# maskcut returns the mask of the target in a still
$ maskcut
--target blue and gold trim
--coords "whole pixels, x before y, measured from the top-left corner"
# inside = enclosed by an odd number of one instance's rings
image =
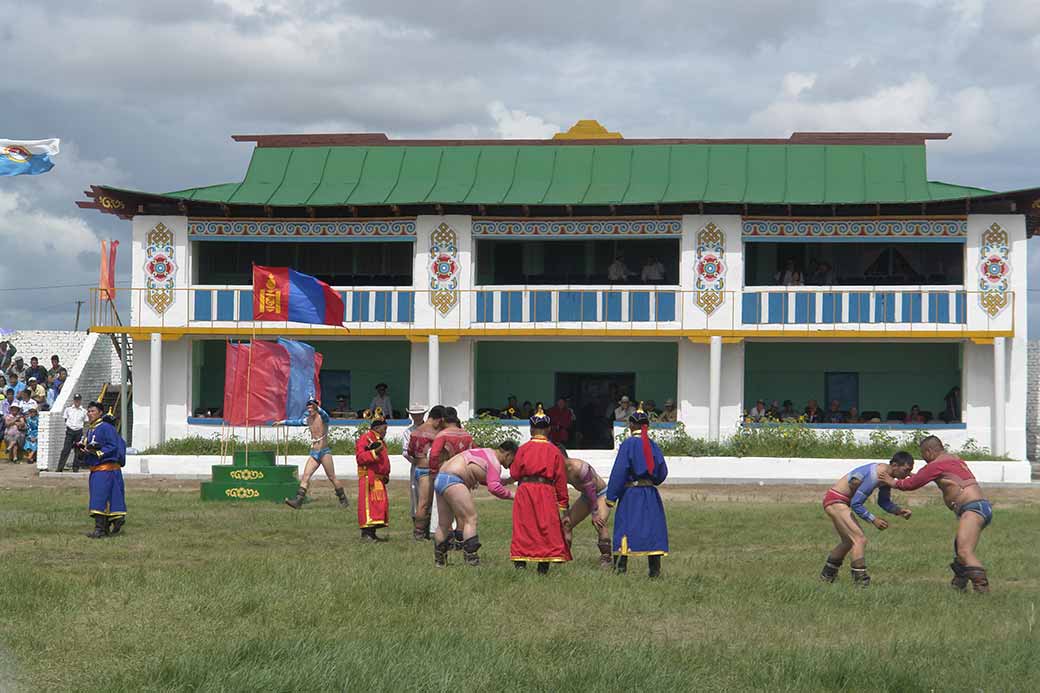
[[[803,241],[810,240],[855,242],[891,241],[914,241],[965,242],[967,237],[967,222],[964,217],[956,218],[855,218],[833,219],[788,219],[744,218],[742,234],[744,241]]]
[[[609,238],[629,236],[648,237],[679,237],[683,231],[680,218],[612,218],[596,218],[556,220],[508,219],[474,219],[472,223],[472,235],[476,237],[512,238],[557,238],[562,237]]]
[[[415,219],[370,219],[366,220],[348,219],[306,220],[231,219],[189,219],[188,224],[188,240],[320,241],[333,239],[348,240],[397,240],[414,241],[416,234]]]

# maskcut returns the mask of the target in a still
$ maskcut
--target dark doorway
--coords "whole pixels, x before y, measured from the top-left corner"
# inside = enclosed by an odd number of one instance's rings
[[[566,398],[575,414],[576,420],[570,447],[576,449],[613,449],[613,411],[622,395],[628,395],[633,402],[637,401],[635,389],[635,373],[555,373],[555,399]]]
[[[832,400],[838,400],[841,411],[848,411],[851,406],[859,407],[859,374],[855,372],[826,372],[825,377],[825,400],[819,406],[826,412]]]

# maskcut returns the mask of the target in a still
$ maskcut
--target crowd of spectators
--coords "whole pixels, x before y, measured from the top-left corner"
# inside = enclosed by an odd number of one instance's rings
[[[3,375],[5,383],[3,398],[0,402],[0,414],[3,418],[3,426],[5,453],[10,461],[19,462],[24,457],[27,462],[35,462],[38,443],[39,412],[50,410],[68,377],[67,370],[61,365],[58,355],[51,356],[49,369],[40,364],[38,357],[32,356],[27,365],[11,341],[0,341],[0,371]]]
[[[840,401],[833,398],[826,409],[821,409],[816,399],[809,399],[805,407],[799,410],[795,408],[791,400],[785,400],[781,403],[774,399],[767,407],[766,400],[758,399],[753,406],[744,413],[745,423],[797,422],[812,424],[877,424],[884,423],[915,424],[940,424],[957,423],[961,421],[961,403],[960,388],[955,386],[944,396],[944,406],[937,416],[930,410],[924,410],[917,404],[913,404],[909,410],[893,410],[883,413],[877,410],[868,410],[860,411],[854,404],[843,410]]]

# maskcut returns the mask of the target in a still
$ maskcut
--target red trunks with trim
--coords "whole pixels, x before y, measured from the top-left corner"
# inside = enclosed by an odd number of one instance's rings
[[[828,490],[823,499],[823,509],[833,504],[839,503],[847,505],[850,505],[851,499],[850,497],[837,491],[832,488]]]

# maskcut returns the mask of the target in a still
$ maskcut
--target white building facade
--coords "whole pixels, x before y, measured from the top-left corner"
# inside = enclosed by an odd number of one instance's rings
[[[571,446],[604,447],[605,409],[624,393],[636,400],[676,401],[678,419],[692,436],[719,440],[735,433],[756,401],[791,400],[800,414],[810,399],[861,413],[857,423],[819,425],[850,430],[864,440],[875,430],[928,429],[953,446],[974,443],[1021,460],[1026,454],[1027,348],[1027,240],[1039,209],[1027,197],[927,182],[923,169],[924,135],[834,138],[797,135],[783,142],[630,141],[576,127],[566,139],[522,143],[360,141],[349,136],[260,138],[244,182],[158,195],[96,187],[87,206],[123,215],[133,224],[133,288],[121,323],[95,295],[93,331],[128,334],[134,341],[133,444],[140,449],[173,438],[217,430],[223,394],[223,346],[228,339],[299,338],[325,354],[324,402],[343,396],[343,424],[367,406],[375,383],[386,383],[400,415],[410,402],[455,405],[463,418],[505,410],[508,397],[550,404],[564,396],[578,415]],[[342,327],[253,321],[250,263],[287,266],[326,279],[345,300]],[[795,189],[829,165],[818,194]],[[920,148],[921,181],[913,181],[907,164]],[[914,404],[923,412],[921,424],[905,425]],[[621,280],[606,267],[617,260],[628,270]],[[508,176],[498,170],[494,155],[511,161]],[[792,266],[802,281],[784,282]]]

